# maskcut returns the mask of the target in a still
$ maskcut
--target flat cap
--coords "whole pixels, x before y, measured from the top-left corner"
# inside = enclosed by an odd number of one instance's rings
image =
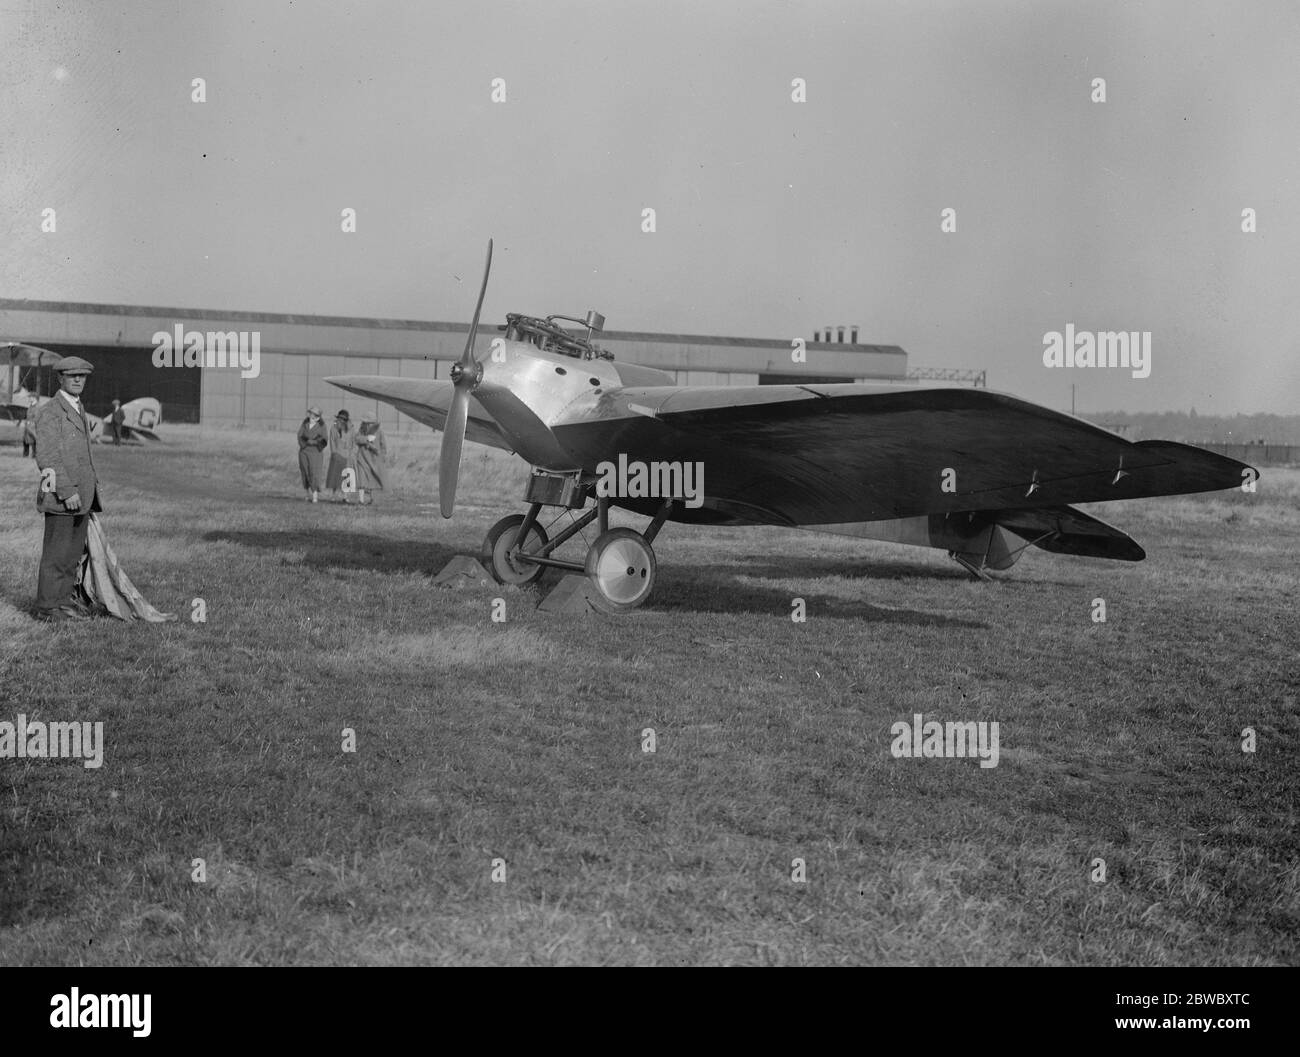
[[[94,368],[92,364],[83,358],[72,356],[59,360],[54,366],[55,372],[61,374],[89,374],[93,372]]]

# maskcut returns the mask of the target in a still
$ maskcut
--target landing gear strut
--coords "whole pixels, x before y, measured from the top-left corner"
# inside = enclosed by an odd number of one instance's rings
[[[651,543],[671,513],[673,500],[666,499],[644,533],[625,527],[609,528],[608,519],[609,500],[597,497],[594,506],[586,507],[587,499],[593,497],[594,487],[574,476],[533,473],[526,498],[530,505],[527,514],[507,516],[492,526],[484,540],[480,559],[499,584],[525,585],[537,582],[549,567],[585,574],[607,611],[625,613],[646,603],[653,591],[658,566]],[[595,520],[600,533],[587,550],[583,562],[555,557],[555,552]],[[574,520],[552,539],[536,519],[545,506],[560,507],[574,514]]]

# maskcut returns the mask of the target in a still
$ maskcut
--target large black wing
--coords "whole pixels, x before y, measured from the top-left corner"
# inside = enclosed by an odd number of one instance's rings
[[[1158,441],[1133,442],[1074,417],[1008,395],[977,388],[921,388],[851,385],[626,388],[607,393],[595,409],[580,409],[551,427],[564,447],[585,467],[625,454],[629,460],[703,463],[705,503],[701,511],[675,511],[681,520],[729,519],[792,525],[856,522],[964,511],[1021,509],[1222,489],[1239,486],[1249,466],[1189,445]]]

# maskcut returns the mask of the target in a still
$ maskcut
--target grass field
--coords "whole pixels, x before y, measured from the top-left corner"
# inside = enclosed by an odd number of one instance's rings
[[[99,770],[72,760],[0,760],[0,964],[582,963],[1293,964],[1300,961],[1300,838],[1296,762],[1300,736],[1300,470],[1264,470],[1257,495],[1229,492],[1088,508],[1132,534],[1149,552],[1139,565],[1029,553],[998,583],[975,583],[942,553],[772,529],[666,529],[656,542],[660,585],[649,607],[627,617],[549,617],[524,590],[431,588],[430,577],[455,553],[475,553],[489,524],[520,507],[524,464],[470,445],[455,520],[436,516],[436,434],[393,437],[395,486],[369,508],[301,501],[293,436],[168,427],[165,446],[97,450],[108,537],[145,596],[182,620],[149,627],[106,620],[51,627],[30,620],[40,542],[33,467],[0,426],[0,719],[103,721],[106,745]],[[890,726],[913,717],[1000,723],[1000,763],[892,757]],[[207,623],[189,622],[192,599],[206,600]],[[791,621],[793,598],[806,600],[807,622]],[[490,620],[495,596],[505,598],[507,621]],[[1093,598],[1106,600],[1107,622],[1093,623]],[[1256,731],[1256,752],[1241,751],[1244,727]],[[355,730],[356,752],[342,752],[344,727]],[[644,728],[654,729],[657,752],[642,752]],[[792,860],[804,859],[807,881],[792,881]]]

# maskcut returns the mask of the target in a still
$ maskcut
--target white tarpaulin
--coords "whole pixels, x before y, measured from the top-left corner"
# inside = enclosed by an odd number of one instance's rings
[[[110,615],[128,621],[164,622],[178,619],[176,614],[158,612],[140,593],[121,567],[115,554],[106,539],[97,515],[92,513],[89,519],[86,550],[81,570],[81,586],[92,604],[102,605]]]

